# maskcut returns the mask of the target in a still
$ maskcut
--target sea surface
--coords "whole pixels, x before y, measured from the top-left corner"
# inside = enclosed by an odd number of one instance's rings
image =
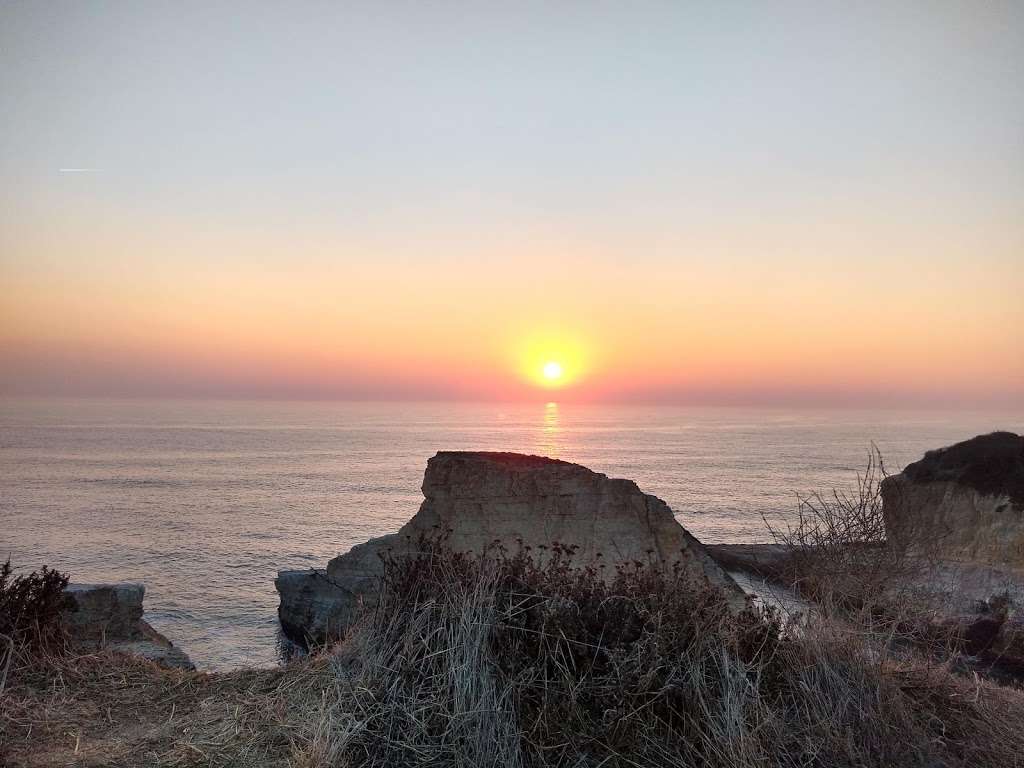
[[[140,581],[146,584],[146,619],[187,651],[201,669],[216,670],[246,665],[273,665],[278,661],[277,597],[272,583],[278,569],[318,567],[358,542],[395,530],[417,511],[425,461],[438,450],[464,449],[517,451],[563,458],[614,476],[626,477],[668,502],[686,528],[708,543],[769,541],[762,517],[783,521],[795,512],[798,494],[849,486],[874,442],[893,471],[930,449],[996,429],[1024,430],[1024,413],[587,406],[551,403],[535,405],[420,403],[284,403],[280,402],[4,400],[0,402],[0,552],[21,572],[46,564],[68,572],[77,582]]]

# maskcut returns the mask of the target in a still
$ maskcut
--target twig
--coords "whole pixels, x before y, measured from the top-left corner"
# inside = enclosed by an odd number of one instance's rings
[[[14,654],[15,646],[13,638],[4,634],[0,634],[0,640],[7,640],[8,647],[2,673],[0,676],[0,695],[5,689],[8,674]]]

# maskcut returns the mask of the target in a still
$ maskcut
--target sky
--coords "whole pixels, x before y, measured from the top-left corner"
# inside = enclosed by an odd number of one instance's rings
[[[1018,2],[501,2],[6,2],[0,12],[0,394],[44,396],[550,400],[705,403],[1013,405],[1024,402],[1024,5]]]

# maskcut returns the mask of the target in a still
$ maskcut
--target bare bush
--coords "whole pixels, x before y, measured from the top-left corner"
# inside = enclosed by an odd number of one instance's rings
[[[882,501],[881,485],[888,475],[881,453],[873,445],[864,470],[856,473],[854,485],[849,490],[835,489],[828,493],[817,492],[799,498],[796,521],[779,528],[764,520],[776,542],[786,547],[788,554],[785,576],[790,584],[825,608],[871,612],[885,605],[894,606],[904,591],[917,588],[934,567],[934,553],[939,534],[914,527],[916,545],[914,554],[888,540]]]

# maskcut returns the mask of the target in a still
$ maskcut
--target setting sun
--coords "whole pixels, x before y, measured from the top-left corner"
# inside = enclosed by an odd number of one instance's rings
[[[563,373],[562,365],[555,361],[548,361],[543,368],[543,374],[545,378],[551,381],[557,381],[562,377]]]
[[[518,331],[510,342],[509,350],[512,364],[518,371],[521,378],[531,386],[546,389],[561,389],[578,387],[594,370],[592,345],[586,343],[582,335],[571,330],[547,328],[542,330]]]

